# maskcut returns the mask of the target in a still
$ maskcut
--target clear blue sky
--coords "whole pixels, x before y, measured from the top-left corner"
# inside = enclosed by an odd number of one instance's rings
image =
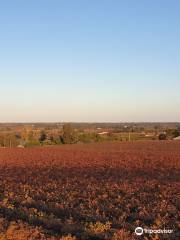
[[[21,0],[0,0],[0,122],[49,121],[110,121],[114,122],[127,121],[180,121],[180,0],[170,0],[123,0],[31,0],[27,1]]]

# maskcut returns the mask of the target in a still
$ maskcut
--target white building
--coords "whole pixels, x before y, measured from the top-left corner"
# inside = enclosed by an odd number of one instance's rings
[[[179,136],[175,138],[172,139],[175,140],[180,140],[180,136]]]

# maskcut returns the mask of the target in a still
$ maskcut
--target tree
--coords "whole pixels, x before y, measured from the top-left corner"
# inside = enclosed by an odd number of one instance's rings
[[[18,145],[19,143],[19,139],[17,139],[16,135],[11,133],[6,133],[8,134],[4,134],[0,135],[0,146],[5,147],[14,147]]]
[[[159,133],[159,140],[166,140],[166,134],[165,133],[161,133],[160,135]]]
[[[39,141],[41,142],[45,141],[47,137],[45,132],[43,131],[41,131]]]
[[[177,138],[176,137],[180,136],[180,131],[177,129],[174,130],[172,136],[173,134],[173,138]]]
[[[62,140],[64,144],[72,144],[77,142],[78,140],[77,135],[71,124],[64,124],[63,129],[63,133]]]
[[[24,128],[21,133],[21,139],[25,141],[29,140],[28,139],[28,132],[26,128]]]
[[[178,137],[180,135],[180,131],[177,129],[167,129],[166,134],[168,135],[166,136],[170,138],[170,139]]]

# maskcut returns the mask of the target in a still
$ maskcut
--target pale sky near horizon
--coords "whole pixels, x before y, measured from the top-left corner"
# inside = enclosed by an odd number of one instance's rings
[[[70,121],[85,122],[164,121],[180,121],[180,0],[154,0],[150,1],[140,0],[125,0],[33,0],[29,1],[17,0],[0,1],[0,122],[53,122]]]

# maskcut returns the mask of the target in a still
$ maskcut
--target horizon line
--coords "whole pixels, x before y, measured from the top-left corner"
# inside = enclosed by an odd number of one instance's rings
[[[120,122],[114,121],[33,121],[27,122],[29,121],[21,122],[17,122],[19,121],[15,122],[15,121],[10,122],[6,121],[8,122],[0,122],[0,124],[58,124],[71,123],[75,123],[80,124],[78,123],[92,124],[105,123],[114,124],[131,123],[179,123],[180,125],[180,121],[118,121]]]

